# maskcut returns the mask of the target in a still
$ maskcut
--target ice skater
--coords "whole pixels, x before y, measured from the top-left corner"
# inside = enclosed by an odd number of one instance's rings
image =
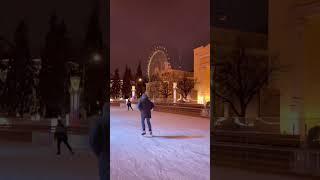
[[[132,112],[133,111],[132,104],[129,98],[128,99],[127,103],[128,111],[129,111],[131,107]]]
[[[71,153],[72,154],[74,154],[74,152],[71,147],[68,141],[67,130],[65,126],[63,124],[60,118],[58,120],[58,125],[57,123],[56,129],[54,134],[54,138],[57,142],[57,155],[60,155],[61,151],[60,150],[61,142],[63,142],[67,147]]]
[[[147,122],[148,126],[150,135],[152,136],[152,129],[150,120],[151,118],[151,111],[154,107],[154,104],[151,102],[146,94],[143,94],[140,99],[138,104],[138,108],[141,113],[141,117],[142,131],[142,135],[144,135],[146,134],[145,127],[145,119]]]

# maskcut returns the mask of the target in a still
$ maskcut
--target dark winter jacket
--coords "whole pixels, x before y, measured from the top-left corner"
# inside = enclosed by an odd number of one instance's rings
[[[67,139],[67,130],[65,126],[64,126],[60,121],[56,127],[54,135],[55,140],[56,139]]]
[[[141,118],[151,118],[151,111],[154,107],[154,105],[149,99],[147,95],[142,95],[141,99],[139,100],[138,107],[139,111],[140,109],[141,114]]]
[[[90,144],[93,151],[95,153],[99,160],[99,164],[100,178],[102,179],[106,179],[108,170],[107,169],[107,165],[109,164],[109,160],[107,158],[107,146],[109,138],[108,137],[109,127],[107,127],[109,114],[109,108],[106,103],[103,108],[103,112],[101,117],[99,117],[90,135]]]

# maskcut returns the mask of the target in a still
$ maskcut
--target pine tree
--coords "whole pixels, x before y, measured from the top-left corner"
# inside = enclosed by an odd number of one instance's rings
[[[119,71],[120,70],[116,69],[113,76],[112,77],[111,93],[111,96],[116,99],[120,97],[121,88],[121,84],[120,80]]]
[[[106,63],[104,59],[103,38],[99,20],[99,9],[98,2],[96,2],[93,8],[88,24],[84,42],[84,51],[83,58],[82,62],[85,67],[85,76],[86,74],[84,86],[85,92],[84,91],[85,100],[85,104],[90,114],[97,112],[100,107],[97,105],[97,101],[100,102],[105,101],[106,93],[110,89],[107,89],[108,84]],[[101,81],[97,81],[98,78]]]
[[[131,71],[127,66],[127,64],[125,70],[123,77],[122,93],[122,94],[124,97],[125,98],[129,98],[131,95],[131,79],[132,81]]]
[[[143,77],[143,74],[141,68],[141,62],[139,62],[139,64],[137,68],[137,71],[135,77],[136,87],[136,91],[138,98],[142,96],[141,95],[145,92],[145,81]]]
[[[56,115],[61,113],[65,108],[65,102],[66,88],[65,83],[67,79],[65,65],[66,61],[70,58],[69,47],[70,43],[68,37],[66,24],[62,21],[59,22],[58,17],[54,14],[50,17],[49,26],[49,30],[46,36],[45,46],[43,52],[43,65],[41,70],[40,81],[40,90],[42,102],[43,107],[52,115],[56,116]]]
[[[10,100],[12,104],[12,110],[18,111],[21,115],[27,111],[28,103],[28,97],[33,86],[30,84],[32,76],[30,76],[30,72],[32,64],[30,54],[28,35],[28,26],[24,21],[20,21],[20,22],[14,34],[14,42],[15,46],[13,52],[13,58],[12,71],[10,72],[11,76],[10,81],[11,79],[10,86]]]

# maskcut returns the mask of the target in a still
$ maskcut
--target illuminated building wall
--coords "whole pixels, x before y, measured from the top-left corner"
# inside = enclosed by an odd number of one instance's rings
[[[272,85],[280,90],[280,109],[281,133],[300,134],[302,138],[306,133],[305,127],[309,128],[319,123],[320,115],[320,85],[318,77],[320,64],[319,44],[320,38],[319,32],[320,26],[320,1],[310,0],[269,0],[269,47],[270,53],[278,55],[278,61],[283,65],[288,66],[287,70],[281,73],[275,79]]]
[[[194,77],[196,82],[195,87],[196,92],[197,90],[197,101],[198,103],[203,104],[210,101],[210,44],[207,44],[209,45],[199,47],[195,49],[194,50]]]

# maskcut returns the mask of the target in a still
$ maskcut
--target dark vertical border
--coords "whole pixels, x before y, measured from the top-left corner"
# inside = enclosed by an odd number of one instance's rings
[[[213,139],[212,132],[214,131],[215,113],[216,108],[215,107],[215,93],[214,88],[215,90],[214,79],[214,66],[214,54],[213,27],[214,22],[212,21],[214,20],[213,15],[214,14],[213,10],[214,0],[210,0],[210,44],[210,102],[211,100],[210,105],[210,179],[214,179],[213,176],[213,159],[211,154],[213,151],[212,144],[213,146]]]
[[[107,155],[106,159],[107,165],[107,169],[108,179],[110,179],[110,91],[109,93],[110,87],[110,37],[110,0],[99,0],[101,5],[101,13],[102,11],[101,17],[103,34],[104,50],[104,56],[105,62],[104,60],[105,74],[103,78],[103,79],[106,86],[105,93],[105,97],[103,98],[107,105],[108,106],[109,114],[107,121],[107,129],[106,127],[107,132],[106,134],[107,136],[106,141],[107,147],[106,152],[107,150]]]

